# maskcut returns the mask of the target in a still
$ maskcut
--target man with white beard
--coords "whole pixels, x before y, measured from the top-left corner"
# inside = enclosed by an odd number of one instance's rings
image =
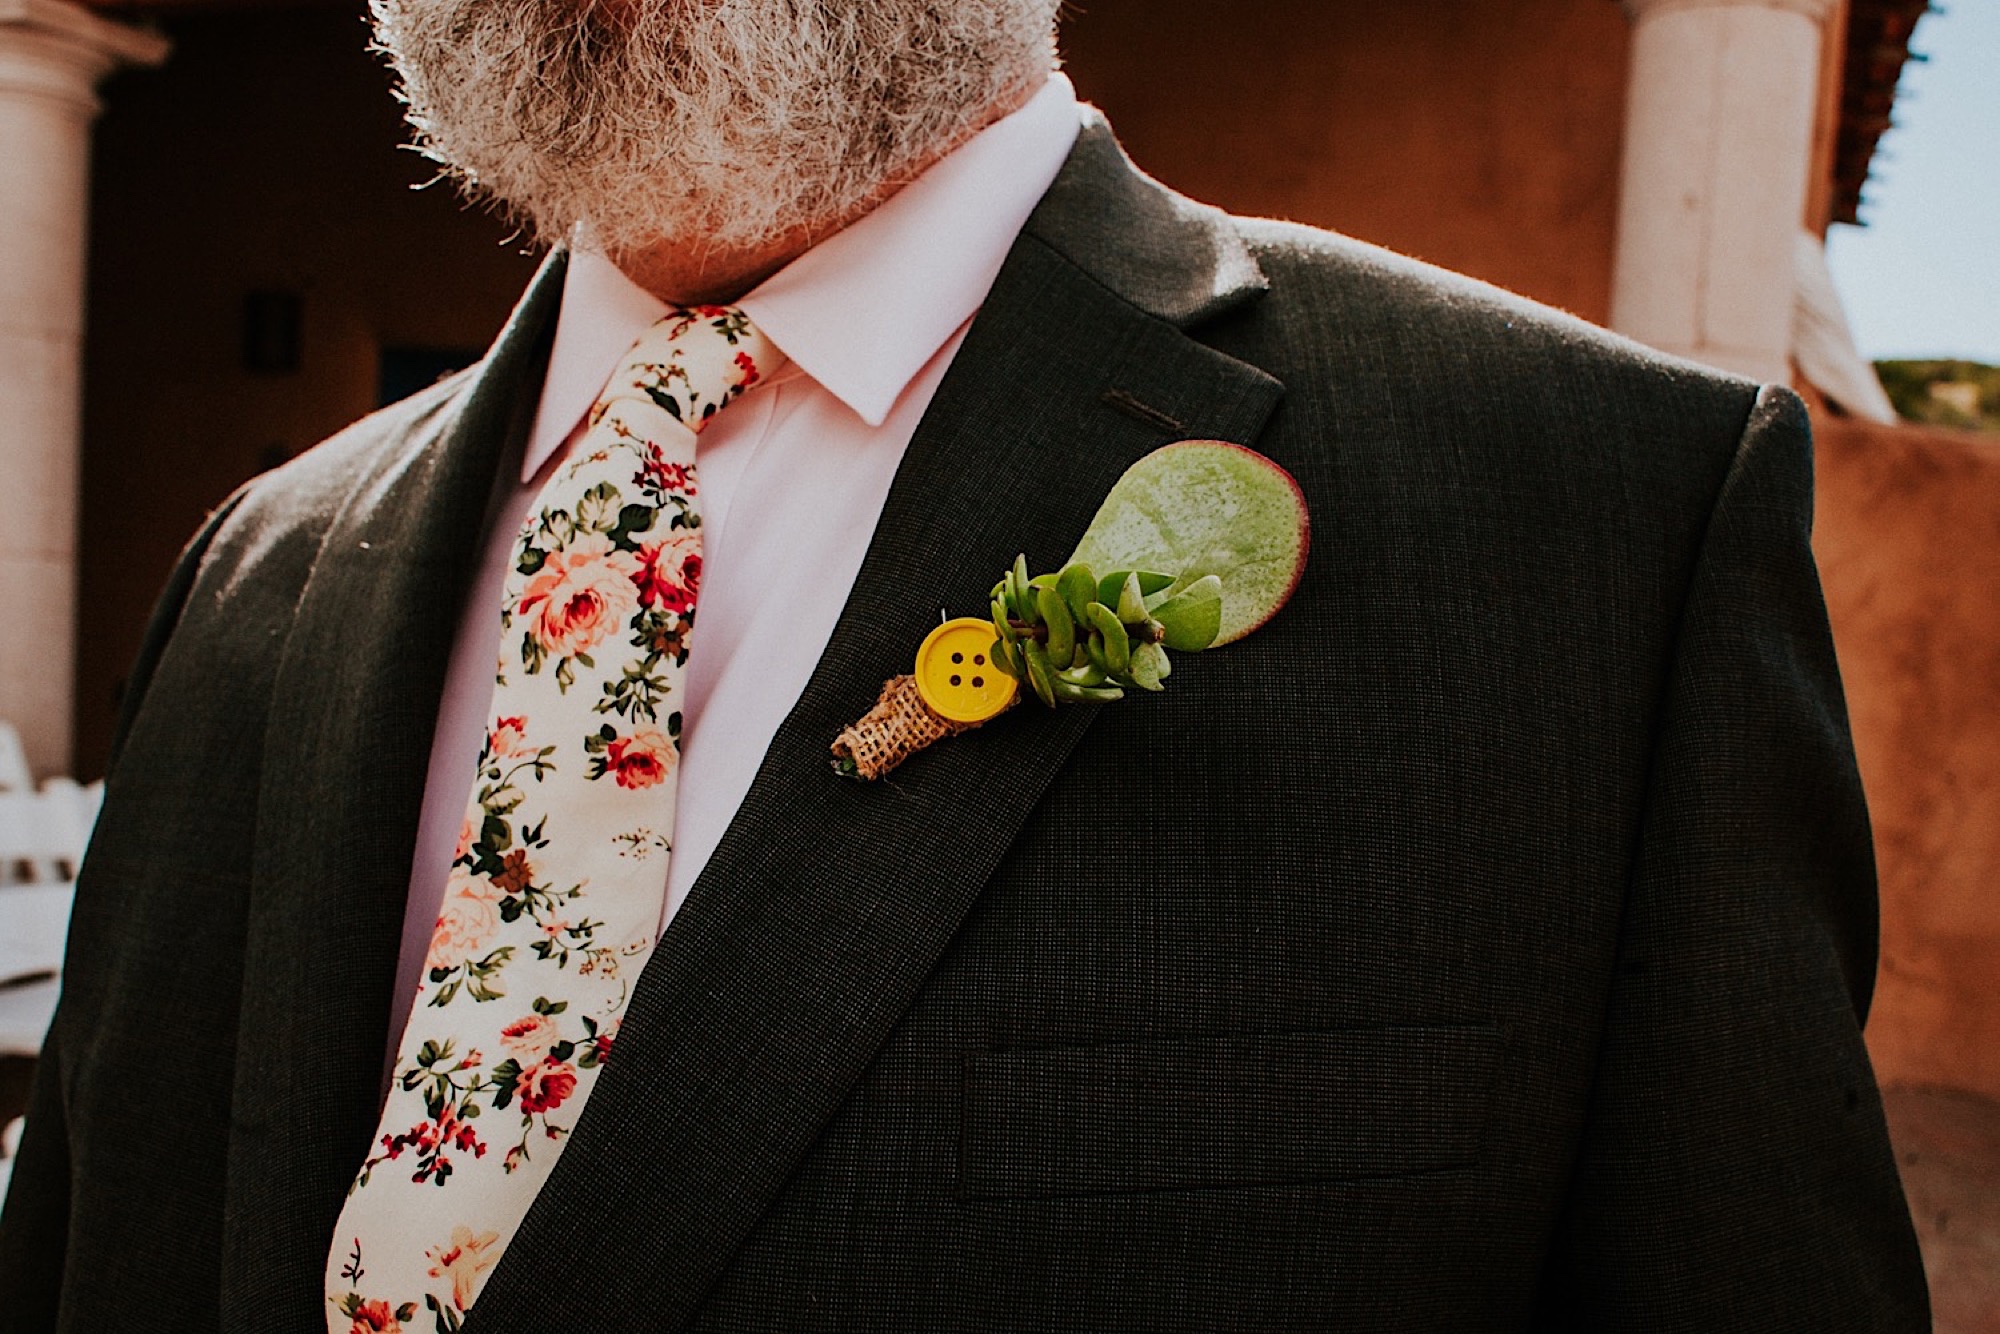
[[[243,488],[190,544],[148,633],[78,899],[66,982],[0,1229],[0,1329],[1386,1329],[1915,1330],[1927,1327],[1923,1279],[1860,1036],[1875,960],[1868,832],[1808,546],[1810,443],[1797,399],[1667,360],[1514,297],[1323,232],[1227,217],[1139,175],[1055,68],[1053,0],[374,0],[422,147],[553,249],[486,360]],[[1313,558],[1284,612],[1243,644],[1190,662],[1165,695],[1105,706],[1017,710],[867,786],[831,774],[825,749],[947,609],[976,612],[1014,552],[1059,561],[1130,462],[1177,438],[1234,441],[1286,467],[1312,515]]]

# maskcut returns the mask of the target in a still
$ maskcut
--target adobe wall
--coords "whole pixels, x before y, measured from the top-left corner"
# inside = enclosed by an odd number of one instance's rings
[[[1283,217],[1339,230],[1497,283],[1601,323],[1608,318],[1629,34],[1620,6],[1604,0],[1444,0],[1387,7],[1358,0],[1268,0],[1222,7],[1204,0],[1089,0],[1065,21],[1068,70],[1084,96],[1102,106],[1138,164],[1183,192],[1245,214]]]
[[[1856,747],[1873,819],[1881,886],[1882,945],[1869,1042],[1881,1084],[1946,1086],[2000,1101],[2000,987],[1993,976],[2000,957],[2000,595],[2000,437],[1908,426],[1883,427],[1821,414],[1815,424],[1818,465],[1816,548],[1847,691]]]

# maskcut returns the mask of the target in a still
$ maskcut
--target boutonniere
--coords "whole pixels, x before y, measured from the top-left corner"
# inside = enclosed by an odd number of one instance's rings
[[[979,726],[1031,696],[1047,707],[1118,701],[1129,691],[1162,692],[1172,669],[1169,653],[1198,652],[1233,642],[1264,625],[1288,600],[1302,573],[1309,548],[1309,521],[1303,494],[1287,471],[1256,452],[1227,442],[1189,440],[1162,447],[1133,464],[1110,491],[1072,555],[1054,572],[1033,575],[1023,554],[992,588],[986,616],[947,619],[924,638],[912,672],[888,679],[874,707],[833,741],[834,768],[843,775],[872,781],[938,740]]]

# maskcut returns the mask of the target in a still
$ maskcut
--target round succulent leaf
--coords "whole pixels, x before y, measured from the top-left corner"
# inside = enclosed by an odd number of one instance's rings
[[[1309,548],[1309,515],[1295,480],[1274,462],[1255,452],[1227,442],[1190,440],[1164,446],[1135,462],[1112,488],[1069,561],[1107,570],[1172,570],[1177,592],[1211,574],[1220,581],[1220,617],[1214,645],[1230,643],[1262,625],[1288,600],[1303,571]]]

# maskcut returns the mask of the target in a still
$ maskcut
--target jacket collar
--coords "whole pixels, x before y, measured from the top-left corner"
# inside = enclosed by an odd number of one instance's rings
[[[1269,283],[1229,214],[1180,195],[1140,171],[1125,155],[1104,117],[1093,107],[1085,107],[1085,125],[1069,157],[1024,230],[1138,310],[1188,330],[1263,295]]]
[[[559,255],[543,267],[489,354],[466,378],[450,403],[389,443],[357,480],[328,524],[280,653],[264,745],[244,961],[222,1266],[224,1323],[231,1328],[323,1326],[321,1283],[328,1237],[378,1121],[383,1045],[389,1036],[391,991],[429,746],[454,630],[500,459],[525,433],[563,278]]]

